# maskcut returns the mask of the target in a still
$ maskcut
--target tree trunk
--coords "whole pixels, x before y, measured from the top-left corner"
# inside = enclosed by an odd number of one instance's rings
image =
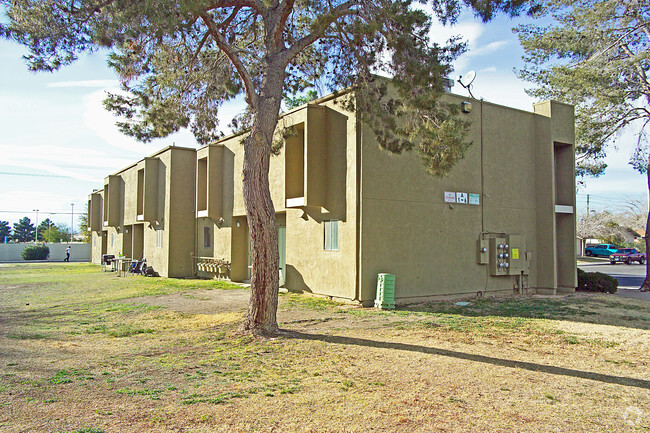
[[[244,142],[243,187],[244,201],[246,208],[251,244],[252,263],[251,280],[251,293],[247,315],[242,326],[242,330],[261,336],[269,336],[279,333],[276,317],[278,301],[279,266],[278,239],[275,224],[275,211],[269,188],[269,173],[270,153],[274,132],[278,121],[284,75],[283,69],[273,77],[266,76],[262,84],[262,89],[254,115],[253,124],[250,134]]]
[[[648,261],[647,256],[650,252],[650,239],[649,235],[650,223],[650,156],[647,162],[646,172],[648,185],[649,196],[648,194],[649,203],[649,207],[648,216],[646,222],[645,234],[646,256],[646,276],[644,281],[639,290],[645,292],[650,291],[650,283],[649,279],[650,271],[650,261]]]

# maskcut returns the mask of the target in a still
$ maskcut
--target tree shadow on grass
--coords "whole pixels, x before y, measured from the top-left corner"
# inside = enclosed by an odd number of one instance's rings
[[[311,334],[294,331],[285,331],[287,338],[318,341],[334,344],[371,347],[385,349],[407,351],[439,356],[449,357],[498,366],[526,370],[548,374],[566,376],[625,386],[641,388],[650,390],[650,380],[610,375],[599,373],[541,364],[531,362],[511,360],[438,348],[415,345],[411,344],[380,341],[351,337],[317,334]]]

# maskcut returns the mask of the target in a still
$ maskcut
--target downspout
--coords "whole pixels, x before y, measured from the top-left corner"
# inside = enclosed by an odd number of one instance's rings
[[[356,155],[356,181],[355,208],[356,245],[355,252],[356,256],[355,277],[355,300],[361,302],[361,274],[362,276],[361,250],[361,179],[362,138],[363,136],[361,129],[361,120],[359,111],[355,109]]]

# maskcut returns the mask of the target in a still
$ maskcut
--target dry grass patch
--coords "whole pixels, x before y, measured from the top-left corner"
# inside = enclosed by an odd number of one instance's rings
[[[118,278],[93,266],[72,264],[63,266],[2,266],[0,274],[0,430],[10,432],[150,432],[434,432],[552,432],[641,432],[650,430],[650,337],[647,302],[623,300],[610,295],[474,300],[465,308],[446,301],[392,311],[355,308],[305,296],[282,294],[278,317],[285,334],[277,339],[259,340],[237,334],[248,294],[240,288],[210,281],[134,278]]]

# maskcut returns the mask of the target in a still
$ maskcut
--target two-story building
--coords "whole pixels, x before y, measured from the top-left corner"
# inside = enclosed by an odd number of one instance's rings
[[[415,154],[395,155],[380,149],[371,130],[354,113],[343,109],[336,98],[353,97],[348,93],[328,96],[288,112],[281,117],[282,126],[294,128],[277,156],[272,156],[269,175],[271,193],[276,210],[282,284],[291,291],[304,291],[370,305],[374,299],[378,273],[390,273],[396,276],[395,298],[398,303],[411,302],[439,295],[481,294],[529,289],[547,293],[573,291],[576,285],[574,120],[573,107],[558,102],[541,102],[529,112],[448,94],[446,101],[459,105],[472,126],[469,138],[473,144],[464,157],[444,178],[431,177]],[[93,237],[93,260],[98,263],[102,254],[120,254],[146,260],[164,277],[214,277],[219,271],[199,264],[209,259],[230,264],[228,276],[234,281],[248,281],[251,271],[247,222],[242,193],[243,134],[237,134],[198,149],[169,147],[106,178],[103,189],[89,195],[89,219]]]

